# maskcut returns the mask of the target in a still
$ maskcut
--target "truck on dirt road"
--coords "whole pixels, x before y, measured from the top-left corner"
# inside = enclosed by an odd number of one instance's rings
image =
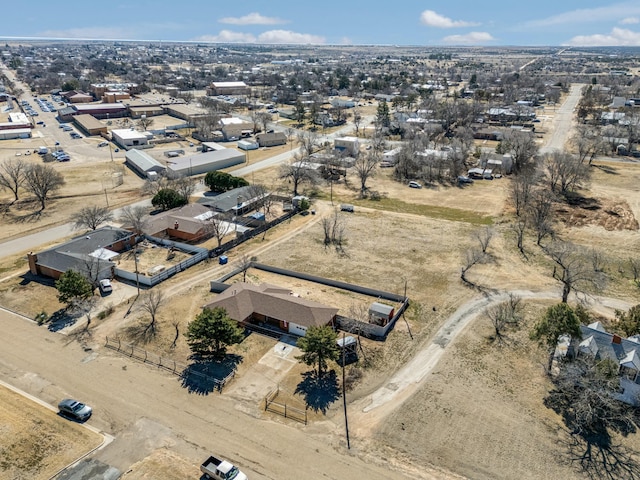
[[[212,455],[200,465],[200,469],[203,474],[205,474],[206,478],[213,480],[247,480],[247,476],[236,467],[228,461],[219,459]]]

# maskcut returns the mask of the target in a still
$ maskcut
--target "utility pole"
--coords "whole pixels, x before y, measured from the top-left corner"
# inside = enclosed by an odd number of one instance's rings
[[[350,449],[350,444],[348,423],[347,412],[346,392],[345,379],[345,334],[343,331],[342,344],[342,381],[343,399],[343,403],[345,422],[347,448]]]
[[[134,259],[135,267],[136,279],[137,295],[139,298],[140,293],[139,276],[138,268],[137,249],[137,242],[134,247]]]

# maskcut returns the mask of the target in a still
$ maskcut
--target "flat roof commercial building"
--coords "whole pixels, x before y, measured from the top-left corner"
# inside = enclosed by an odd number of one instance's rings
[[[224,95],[250,95],[251,89],[245,82],[241,81],[228,81],[226,82],[212,82],[210,86],[207,89],[207,95],[211,96]]]
[[[148,135],[144,133],[135,130],[129,129],[116,129],[111,131],[114,141],[121,146],[125,148],[128,147],[132,147],[146,145],[149,143]]]
[[[76,115],[73,120],[76,125],[88,135],[95,135],[106,134],[108,131],[107,126],[103,124],[91,115],[87,114],[83,114],[79,115]]]

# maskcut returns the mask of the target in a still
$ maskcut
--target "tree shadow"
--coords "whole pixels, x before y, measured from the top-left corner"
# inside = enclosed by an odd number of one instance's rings
[[[597,168],[600,170],[604,173],[611,175],[620,175],[616,169],[610,166],[597,164],[593,164],[595,165],[591,165],[595,168]]]
[[[222,387],[221,381],[222,381],[234,373],[237,367],[243,360],[242,355],[232,354],[227,354],[222,358],[218,359],[195,356],[191,357],[192,363],[187,366],[181,373],[181,384],[190,393],[194,393],[202,395],[206,395],[216,390],[221,391]]]
[[[318,378],[316,370],[302,373],[303,379],[297,386],[295,393],[300,394],[303,398],[307,407],[312,409],[316,412],[320,411],[325,415],[329,406],[340,398],[337,376],[334,370],[325,373],[322,377]]]
[[[136,323],[125,328],[125,337],[130,338],[136,343],[148,344],[156,337],[158,325],[151,326],[150,322],[143,322],[141,321]]]
[[[69,326],[74,325],[78,321],[79,315],[75,314],[71,312],[67,309],[60,309],[52,314],[49,318],[48,323],[48,330],[52,332],[57,332]]]
[[[560,440],[566,450],[566,456],[570,464],[578,469],[580,473],[586,478],[593,480],[605,479],[610,480],[629,480],[640,479],[640,464],[637,459],[636,453],[621,445],[613,443],[609,433],[597,433],[579,434],[567,432],[566,438]]]

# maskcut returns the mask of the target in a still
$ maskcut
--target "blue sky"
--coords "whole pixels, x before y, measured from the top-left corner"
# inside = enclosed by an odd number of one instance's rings
[[[106,2],[31,0],[21,4],[15,1],[3,6],[3,19],[0,37],[41,37],[48,38],[192,41],[255,43],[367,44],[445,46],[452,45],[511,45],[640,46],[640,1],[550,0],[525,1],[483,0],[417,1],[409,0],[392,2],[379,0],[322,0],[318,2],[274,0],[221,1],[211,0],[111,0]]]

